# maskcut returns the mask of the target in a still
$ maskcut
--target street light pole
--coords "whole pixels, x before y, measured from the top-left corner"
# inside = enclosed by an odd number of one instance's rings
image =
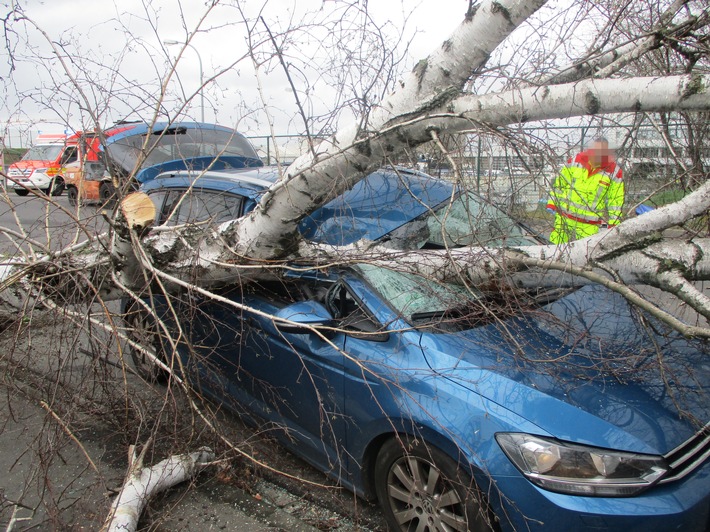
[[[167,46],[181,45],[189,47],[193,49],[197,55],[199,67],[200,87],[199,94],[200,92],[201,110],[201,122],[205,123],[205,113],[204,90],[204,85],[203,68],[201,56],[198,50],[192,44],[180,42],[175,40],[164,40],[163,44]]]

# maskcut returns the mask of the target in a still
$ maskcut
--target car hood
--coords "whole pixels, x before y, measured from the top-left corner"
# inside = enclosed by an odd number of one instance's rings
[[[405,224],[444,202],[451,199],[456,190],[454,185],[446,181],[404,168],[379,169],[358,182],[350,189],[307,216],[300,225],[299,229],[303,236],[312,241],[334,245],[347,245],[362,239],[378,240]]]
[[[710,420],[710,350],[707,342],[690,342],[641,316],[618,295],[600,287],[584,287],[542,308],[512,319],[457,333],[422,333],[421,345],[429,365],[438,373],[518,414],[539,427],[541,432],[564,440],[633,452],[665,454],[693,436]]]
[[[208,170],[219,171],[234,169],[241,169],[255,167],[262,167],[263,163],[259,160],[254,158],[237,156],[221,156],[219,157],[202,157],[182,158],[161,163],[143,168],[136,174],[136,181],[142,184],[151,181],[161,174],[166,172],[183,170],[196,172]]]
[[[46,168],[52,166],[55,162],[51,160],[27,160],[25,161],[18,161],[12,164],[9,168],[13,168],[25,170],[25,169],[29,169]]]

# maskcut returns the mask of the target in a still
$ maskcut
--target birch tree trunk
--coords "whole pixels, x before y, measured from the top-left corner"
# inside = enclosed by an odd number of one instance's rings
[[[131,532],[136,530],[143,509],[153,495],[170,488],[191,478],[201,469],[214,460],[214,455],[210,449],[204,448],[189,454],[172,456],[150,467],[143,467],[141,459],[132,458],[127,476],[123,486],[113,504],[102,531],[109,532]]]
[[[462,90],[488,62],[491,55],[514,30],[546,2],[486,1],[471,9],[455,32],[400,83],[398,90],[373,107],[370,113],[294,162],[276,184],[262,198],[256,209],[243,218],[226,224],[215,231],[203,231],[196,237],[195,227],[161,228],[144,237],[143,222],[137,227],[120,214],[111,233],[95,245],[72,249],[28,263],[6,264],[3,273],[4,288],[22,289],[12,297],[55,291],[68,301],[82,301],[97,294],[106,299],[139,289],[156,276],[175,286],[196,283],[206,288],[218,284],[245,282],[254,275],[273,274],[275,262],[290,259],[316,260],[325,256],[358,259],[355,249],[328,249],[300,244],[297,223],[328,200],[353,186],[357,181],[391,157],[431,140],[432,132],[453,134],[476,127],[487,127],[555,118],[625,112],[710,109],[709,76],[695,75],[622,79],[585,79],[572,83],[515,89],[479,95],[462,94]],[[516,250],[512,256],[501,250],[460,249],[446,254],[411,252],[397,255],[396,263],[434,264],[437,272],[458,272],[463,266],[472,278],[504,275],[502,269],[515,265],[523,267],[525,261],[514,261],[513,256],[536,261],[553,260],[581,268],[594,262],[613,261],[625,280],[646,280],[659,269],[642,260],[625,263],[640,244],[656,244],[654,255],[665,253],[655,233],[708,211],[708,194],[706,185],[682,203],[645,215],[642,223],[627,221],[609,233],[558,249],[547,245]],[[683,278],[706,278],[706,262],[695,258],[692,249],[707,253],[707,241],[690,242],[678,263]],[[651,46],[647,40],[625,46],[620,52],[632,59]],[[597,66],[606,68],[613,64],[614,55],[601,54]],[[555,82],[576,77],[563,68],[564,74],[549,79]],[[669,21],[679,6],[675,4],[669,10]]]
[[[290,165],[282,179],[262,200],[257,208],[238,224],[233,240],[238,254],[257,259],[266,259],[285,256],[292,252],[298,240],[296,226],[301,219],[327,201],[353,186],[357,181],[382,164],[383,159],[430,139],[409,139],[405,130],[381,140],[379,135],[389,122],[407,116],[414,118],[426,115],[428,111],[445,105],[459,95],[464,85],[475,71],[485,64],[491,54],[512,31],[545,3],[541,0],[528,1],[516,0],[492,1],[488,0],[472,8],[450,38],[426,59],[421,61],[400,85],[399,89],[377,105],[368,116],[352,126],[344,129],[317,147],[315,155],[307,154],[299,158]]]
[[[428,130],[432,128],[449,133],[469,129],[474,124],[498,125],[563,116],[584,116],[592,110],[597,113],[643,110],[687,109],[694,110],[710,108],[710,76],[674,76],[666,78],[633,78],[620,85],[619,80],[594,80],[542,88],[533,88],[479,96],[461,96],[442,107],[411,118],[392,119],[384,128],[369,135],[366,140],[369,151],[376,150],[381,154],[405,138],[407,147],[429,141]],[[198,266],[206,272],[203,280],[206,285],[223,282],[235,274],[233,269],[216,265],[234,264],[235,255],[242,255],[254,261],[289,257],[300,252],[294,248],[298,243],[297,227],[301,220],[330,197],[335,191],[342,192],[348,184],[354,184],[356,178],[342,179],[331,166],[336,158],[348,159],[347,153],[343,152],[322,164],[318,163],[292,179],[286,178],[269,191],[257,210],[248,216],[224,227],[221,235],[214,235],[212,247],[201,246],[199,251],[185,247],[185,239],[175,231],[162,231],[145,241],[149,250],[160,250],[155,256],[156,262],[167,254],[182,258],[174,264],[184,264],[183,276],[193,275],[193,267]],[[680,203],[644,216],[642,222],[629,220],[617,234],[633,242],[702,214],[710,207],[710,199],[706,185]],[[594,258],[579,251],[597,243],[574,246],[564,249],[574,255],[574,264],[581,265]],[[542,250],[529,252],[549,257],[558,255],[561,251],[552,245]],[[344,250],[332,250],[333,255],[342,258]],[[412,262],[419,260],[416,252],[412,252]],[[313,190],[328,191],[321,194],[313,194]],[[222,247],[222,238],[230,244]],[[252,235],[251,231],[259,231],[259,236]],[[301,258],[309,258],[304,253],[300,251]],[[605,241],[607,246],[611,245],[608,236]],[[284,245],[277,246],[280,237]]]

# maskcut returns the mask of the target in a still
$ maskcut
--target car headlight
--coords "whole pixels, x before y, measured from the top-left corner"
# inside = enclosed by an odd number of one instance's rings
[[[631,496],[651,486],[667,472],[668,468],[663,458],[659,456],[631,453],[569,443],[547,438],[520,433],[499,433],[495,437],[505,453],[522,473],[532,482],[541,487],[553,491],[575,495],[616,497]]]

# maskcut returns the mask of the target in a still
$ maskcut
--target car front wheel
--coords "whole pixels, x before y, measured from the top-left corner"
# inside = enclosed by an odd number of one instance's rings
[[[54,177],[50,183],[49,187],[43,191],[45,194],[53,196],[60,196],[65,189],[65,185],[64,180],[60,177]]]
[[[128,336],[137,346],[129,344],[129,350],[138,374],[149,382],[160,383],[166,383],[169,378],[169,372],[155,363],[156,359],[168,366],[169,361],[158,331],[158,326],[154,317],[146,309],[134,307],[126,313],[125,320],[128,326]]]
[[[492,520],[483,497],[469,475],[460,469],[452,459],[441,451],[420,441],[404,437],[390,440],[384,444],[378,455],[375,467],[375,486],[377,495],[391,530],[402,531],[493,531]]]
[[[17,188],[16,187],[15,192],[18,196],[26,196],[29,194],[29,190],[22,188]]]
[[[68,202],[70,206],[75,207],[78,205],[78,191],[76,187],[72,186],[70,186],[69,188],[68,186],[67,194]]]

